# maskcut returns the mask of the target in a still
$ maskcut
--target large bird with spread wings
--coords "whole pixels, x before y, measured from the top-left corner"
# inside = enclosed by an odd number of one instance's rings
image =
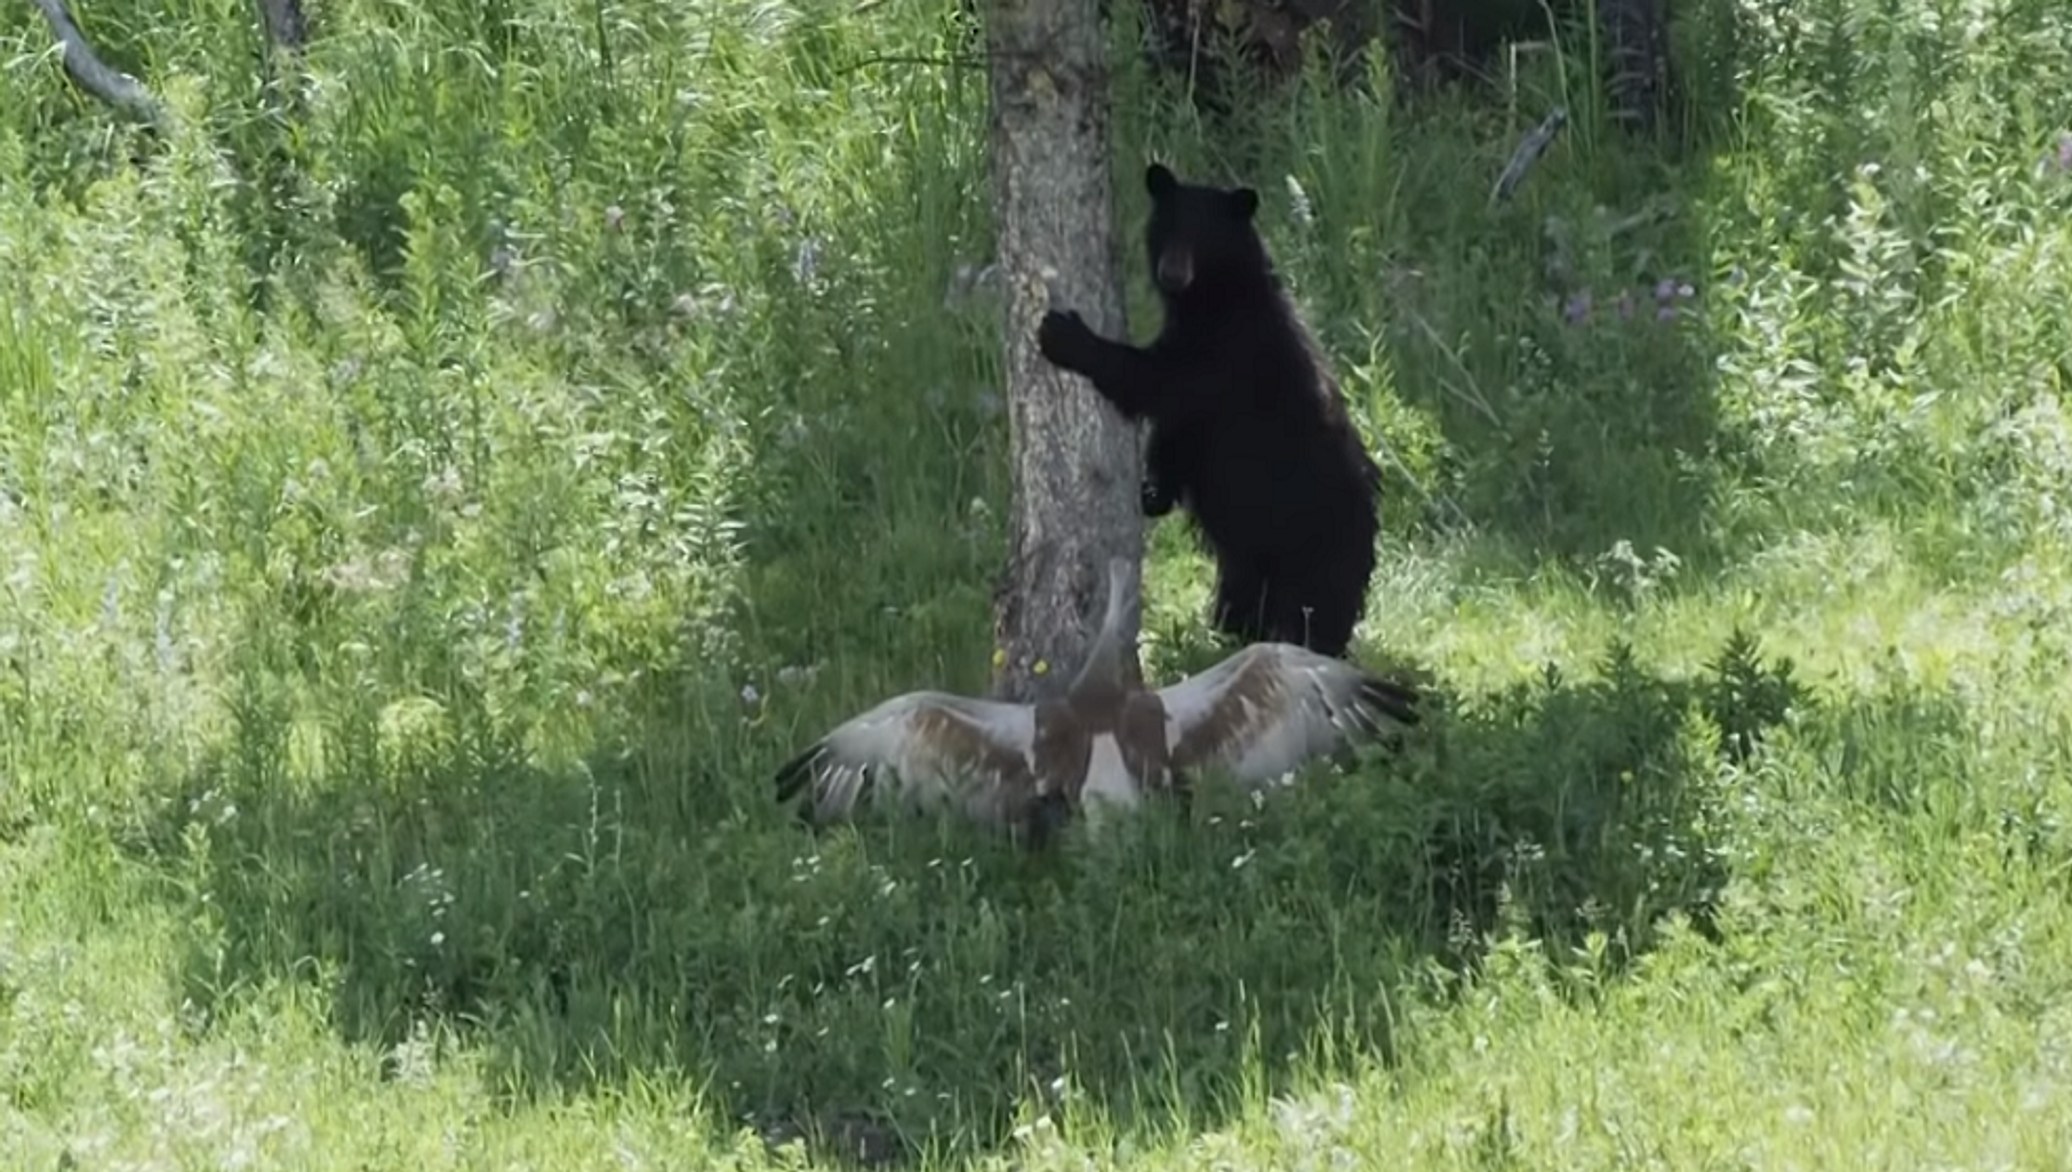
[[[1185,790],[1192,771],[1219,767],[1248,789],[1271,783],[1311,758],[1334,752],[1357,734],[1382,731],[1384,718],[1409,726],[1419,722],[1414,692],[1343,661],[1285,643],[1252,644],[1200,674],[1156,690],[1129,681],[1124,675],[1122,636],[1130,562],[1119,557],[1109,562],[1105,617],[1085,663],[1064,695],[1034,704],[1016,704],[924,690],[894,697],[836,727],[776,772],[778,801],[801,800],[801,813],[814,824],[847,818],[872,789],[911,807],[949,802],[975,821],[1008,827],[1040,840],[1064,817],[1090,799],[1133,808],[1148,791]]]

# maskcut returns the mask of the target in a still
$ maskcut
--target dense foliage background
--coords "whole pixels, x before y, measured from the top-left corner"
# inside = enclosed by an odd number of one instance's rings
[[[1422,671],[1445,708],[1404,752],[1253,802],[1225,794],[1033,860],[960,825],[878,821],[812,837],[770,802],[769,769],[829,724],[897,690],[983,687],[1007,492],[985,181],[985,75],[956,63],[970,33],[945,3],[344,0],[318,8],[304,84],[267,58],[247,4],[96,0],[78,15],[107,58],[153,86],[176,114],[163,135],[126,126],[68,86],[32,5],[0,15],[0,1144],[26,1168],[620,1168],[776,1160],[759,1137],[813,1136],[812,1153],[1160,1167],[2054,1167],[2072,1145],[2067,801],[2072,798],[2072,434],[2072,90],[2072,15],[2046,0],[1714,0],[1682,6],[1676,46],[1696,112],[1663,144],[1607,129],[1586,38],[1525,58],[1514,80],[1401,105],[1299,85],[1212,140],[1117,31],[1117,200],[1134,238],[1145,159],[1264,192],[1263,227],[1390,471],[1384,556],[1357,656]],[[1208,662],[1206,565],[1175,518],[1157,528],[1147,587],[1147,668],[1163,680]],[[1560,103],[1574,119],[1511,204],[1485,198],[1519,134]],[[1131,247],[1135,331],[1155,317]]]

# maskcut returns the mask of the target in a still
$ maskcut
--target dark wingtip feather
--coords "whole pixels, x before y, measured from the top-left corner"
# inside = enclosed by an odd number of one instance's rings
[[[781,803],[795,799],[804,789],[813,776],[813,765],[824,750],[822,745],[817,743],[778,766],[774,776],[775,799]]]
[[[1360,698],[1363,703],[1401,723],[1414,726],[1421,722],[1421,716],[1415,707],[1419,697],[1415,690],[1401,684],[1374,676],[1367,676],[1361,681]]]

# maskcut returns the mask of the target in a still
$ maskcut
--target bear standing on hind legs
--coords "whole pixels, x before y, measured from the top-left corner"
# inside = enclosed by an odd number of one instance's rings
[[[1380,470],[1364,450],[1332,375],[1277,276],[1253,221],[1259,202],[1256,190],[1185,184],[1156,162],[1145,171],[1152,207],[1145,235],[1150,264],[1164,313],[1163,329],[1147,348],[1101,338],[1075,312],[1052,310],[1038,328],[1039,347],[1048,362],[1083,376],[1128,419],[1151,424],[1142,507],[1146,516],[1158,517],[1177,504],[1191,515],[1219,569],[1213,623],[1240,642],[1281,641],[1342,658],[1361,613],[1375,561]]]

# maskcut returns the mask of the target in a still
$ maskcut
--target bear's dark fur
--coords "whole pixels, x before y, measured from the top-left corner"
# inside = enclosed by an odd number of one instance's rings
[[[1128,419],[1150,421],[1142,511],[1155,518],[1178,504],[1191,515],[1219,569],[1213,623],[1240,642],[1281,641],[1342,657],[1361,613],[1375,558],[1380,471],[1361,445],[1335,382],[1279,279],[1253,221],[1259,202],[1255,190],[1185,184],[1156,162],[1145,173],[1153,205],[1145,234],[1150,264],[1164,311],[1163,329],[1147,348],[1103,339],[1073,311],[1050,311],[1039,326],[1038,343],[1047,361],[1083,376]]]

